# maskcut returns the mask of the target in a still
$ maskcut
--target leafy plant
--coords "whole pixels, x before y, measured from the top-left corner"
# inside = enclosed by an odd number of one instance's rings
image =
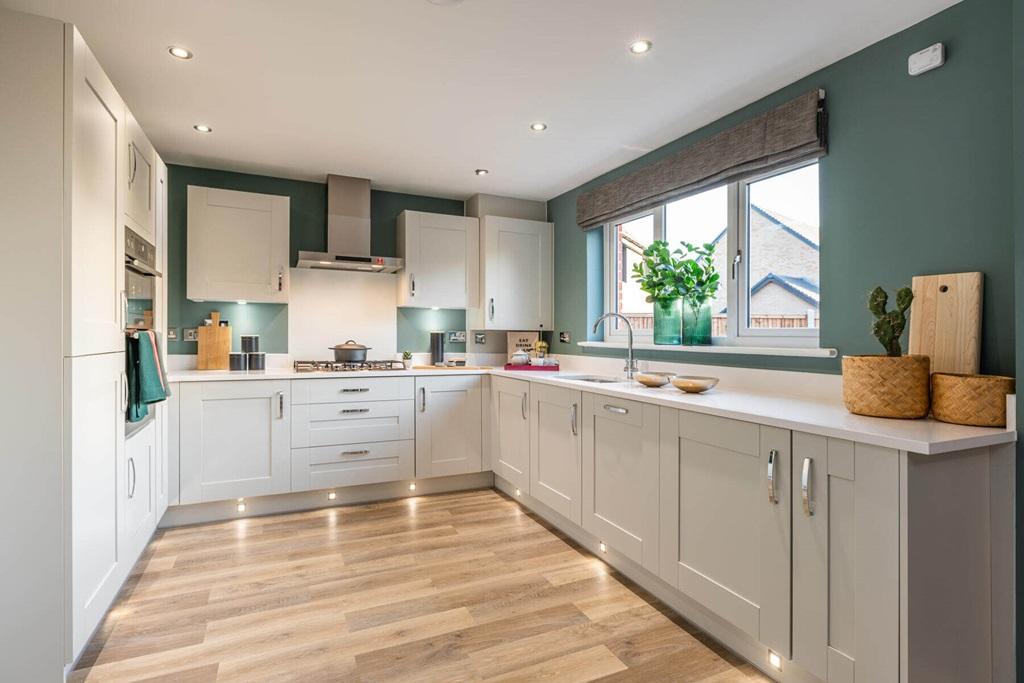
[[[719,277],[713,264],[714,245],[709,243],[698,247],[686,242],[681,242],[682,248],[670,249],[667,241],[653,241],[644,251],[641,261],[633,266],[632,277],[647,295],[647,302],[667,303],[682,298],[690,307],[698,308],[715,296],[719,285]]]
[[[412,359],[412,354],[410,351],[406,350],[402,352],[402,358],[404,361],[408,361]]]
[[[714,258],[715,246],[712,242],[697,246],[687,242],[682,242],[687,252],[687,258],[684,262],[685,267],[682,287],[680,289],[684,300],[695,313],[706,303],[714,298],[717,293],[720,282],[720,277],[714,265]]]
[[[888,356],[896,357],[902,355],[900,340],[906,326],[906,312],[910,307],[914,297],[911,289],[907,287],[898,290],[896,297],[896,307],[892,310],[887,310],[888,296],[885,290],[877,286],[868,296],[868,308],[875,317],[872,329],[874,335],[886,350]]]

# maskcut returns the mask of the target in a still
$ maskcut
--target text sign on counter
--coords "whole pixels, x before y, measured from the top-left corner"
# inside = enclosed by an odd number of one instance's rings
[[[517,351],[521,351],[532,352],[534,345],[539,339],[539,332],[533,331],[516,331],[507,333],[507,360],[511,361],[513,354]]]

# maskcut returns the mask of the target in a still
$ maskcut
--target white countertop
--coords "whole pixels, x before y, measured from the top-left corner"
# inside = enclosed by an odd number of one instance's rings
[[[578,372],[556,373],[473,368],[461,369],[324,372],[297,372],[289,368],[247,372],[185,370],[168,373],[169,382],[218,381],[276,379],[308,379],[489,374],[577,389],[590,393],[638,401],[831,437],[924,454],[939,454],[1014,442],[1017,435],[1014,429],[971,427],[944,423],[930,419],[904,420],[866,417],[850,414],[839,399],[794,397],[733,387],[714,389],[704,394],[686,394],[669,385],[655,389],[647,388],[635,382],[597,383],[571,379],[565,376],[587,374]]]

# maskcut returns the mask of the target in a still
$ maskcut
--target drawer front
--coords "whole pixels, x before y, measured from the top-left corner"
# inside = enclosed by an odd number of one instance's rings
[[[759,426],[753,423],[681,410],[679,414],[679,433],[682,438],[731,451],[756,456],[759,452]]]
[[[365,378],[351,378],[295,380],[292,382],[293,396],[293,404],[310,404],[348,402],[388,401],[414,398],[414,377],[367,377]]]
[[[408,440],[382,443],[350,444],[343,447],[333,446],[292,449],[292,491],[316,490],[336,487],[397,481],[414,478],[414,441]]]
[[[605,419],[633,427],[641,427],[643,423],[643,413],[645,404],[639,402],[610,397],[597,394],[592,394],[594,414],[595,418]]]
[[[292,448],[311,447],[413,439],[415,434],[414,402],[410,399],[393,401],[370,401],[343,403],[330,403],[299,405],[293,407]]]

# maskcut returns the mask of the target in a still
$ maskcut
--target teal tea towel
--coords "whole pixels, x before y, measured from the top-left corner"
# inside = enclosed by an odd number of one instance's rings
[[[140,346],[139,339],[133,335],[129,335],[126,340],[126,371],[128,386],[128,406],[126,418],[128,422],[139,422],[147,416],[148,410],[146,404],[141,401],[140,382]]]
[[[138,336],[139,366],[139,385],[140,401],[145,404],[155,403],[166,400],[170,394],[163,363],[159,353],[159,347],[155,331],[140,331]]]

